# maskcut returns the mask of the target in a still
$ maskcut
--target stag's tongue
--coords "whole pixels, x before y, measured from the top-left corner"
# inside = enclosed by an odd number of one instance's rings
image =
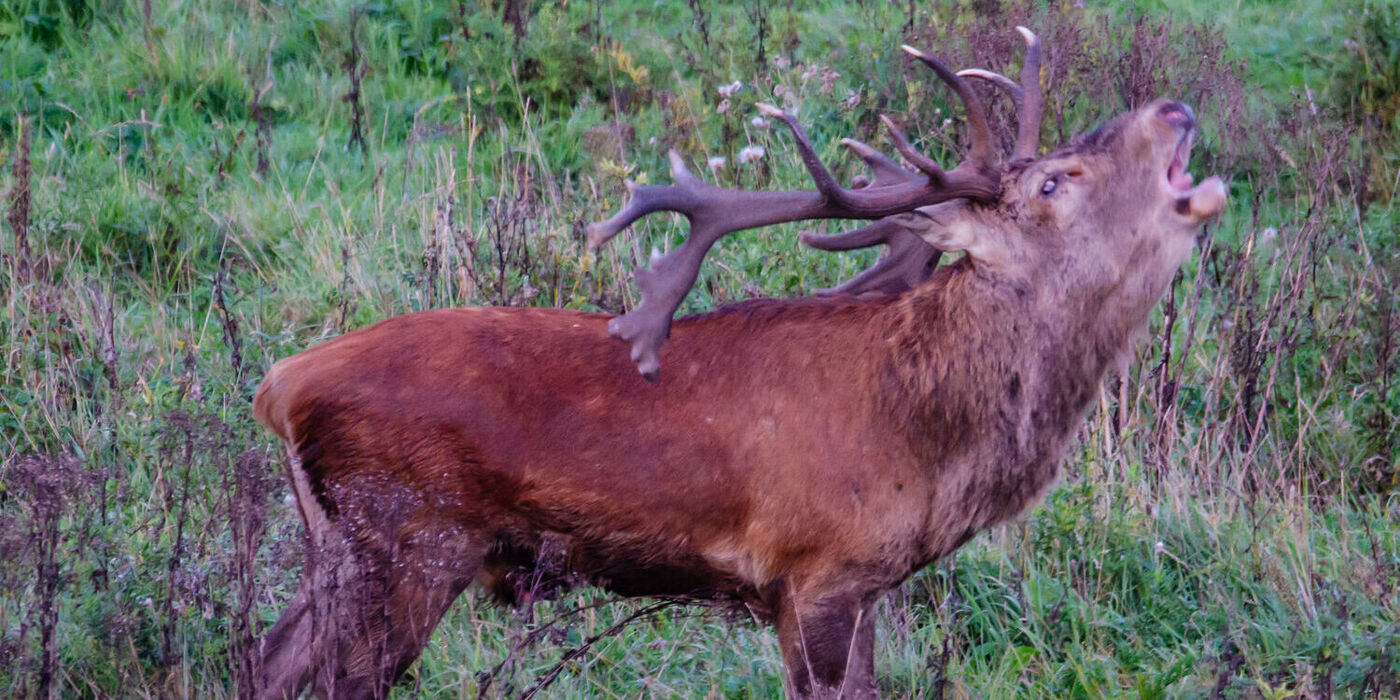
[[[1186,169],[1189,158],[1190,138],[1181,140],[1168,169],[1168,180],[1171,187],[1179,191],[1189,190],[1193,182],[1193,177]]]
[[[1217,177],[1213,176],[1206,179],[1199,185],[1185,194],[1190,213],[1194,218],[1201,219],[1216,215],[1223,209],[1226,199],[1226,189],[1223,182]]]
[[[1194,179],[1192,175],[1182,169],[1175,169],[1169,172],[1169,180],[1172,187],[1183,191],[1189,189],[1193,183]]]
[[[1212,176],[1193,188],[1194,177],[1187,171],[1192,141],[1189,135],[1179,142],[1167,170],[1168,185],[1177,195],[1176,207],[1177,211],[1198,221],[1216,215],[1223,209],[1226,197],[1226,190],[1224,184],[1218,177]]]
[[[1200,185],[1180,193],[1175,205],[1176,210],[1182,215],[1189,216],[1193,219],[1198,221],[1218,214],[1223,209],[1226,198],[1226,189],[1223,182],[1218,177],[1212,176],[1203,181]]]

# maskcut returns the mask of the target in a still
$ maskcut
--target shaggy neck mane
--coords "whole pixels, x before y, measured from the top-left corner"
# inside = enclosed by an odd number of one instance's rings
[[[1015,515],[1033,502],[1053,479],[1064,454],[1107,369],[1126,347],[1128,334],[1087,309],[1092,299],[1046,299],[1029,284],[983,274],[967,258],[937,271],[929,281],[890,304],[878,329],[884,351],[878,364],[881,406],[892,425],[904,425],[910,449],[920,462],[945,471],[944,490],[933,495],[926,551],[931,560],[956,548],[971,533]]]

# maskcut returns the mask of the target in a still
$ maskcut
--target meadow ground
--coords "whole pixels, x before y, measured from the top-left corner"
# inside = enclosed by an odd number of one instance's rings
[[[735,3],[732,7],[674,0],[262,3],[255,0],[6,0],[0,10],[0,476],[0,694],[18,697],[225,697],[247,687],[251,647],[292,593],[303,547],[271,434],[252,423],[249,399],[270,363],[332,336],[411,310],[467,304],[521,304],[618,311],[637,303],[630,268],[683,236],[683,221],[655,216],[595,255],[584,250],[582,228],[620,206],[623,180],[666,181],[665,150],[676,147],[713,183],[770,189],[807,186],[789,135],[754,121],[757,100],[795,110],[840,178],[856,171],[837,143],[845,135],[887,147],[876,117],[891,113],[935,159],[957,161],[962,120],[947,91],[897,52],[907,42],[964,65],[1014,71],[1021,55],[1013,24],[1035,27],[1047,42],[1045,143],[1058,143],[1135,103],[1171,95],[1195,105],[1205,128],[1191,170],[1224,175],[1232,195],[1224,217],[1206,228],[1122,376],[1106,384],[1058,483],[1043,504],[916,576],[881,604],[877,665],[889,697],[1368,697],[1400,695],[1400,240],[1400,9],[1372,0],[1213,3],[1202,0]],[[772,632],[709,610],[615,601],[587,589],[513,612],[463,595],[400,690],[400,695],[598,697],[771,697],[781,694],[779,653]],[[875,252],[836,256],[802,249],[790,225],[721,241],[684,311],[749,297],[805,294],[862,270]],[[997,99],[993,117],[1009,138],[1009,108]],[[761,160],[740,162],[747,146],[763,147]]]

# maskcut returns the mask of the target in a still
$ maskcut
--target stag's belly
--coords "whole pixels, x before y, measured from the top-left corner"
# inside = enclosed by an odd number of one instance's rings
[[[616,535],[601,541],[552,531],[534,533],[514,532],[501,536],[475,581],[503,604],[522,605],[552,597],[581,585],[595,586],[623,596],[643,596],[676,598],[699,604],[743,607],[763,619],[771,608],[770,595],[728,570],[714,566],[699,552],[681,542],[665,547],[653,541],[632,540]]]

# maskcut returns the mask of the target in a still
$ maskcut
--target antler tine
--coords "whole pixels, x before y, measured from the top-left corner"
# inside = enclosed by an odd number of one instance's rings
[[[929,66],[943,82],[951,87],[964,104],[971,144],[968,157],[959,167],[971,166],[978,170],[984,170],[994,167],[996,159],[984,107],[968,84],[938,60],[908,45],[900,47],[908,54]]]
[[[974,77],[992,82],[1007,92],[1011,98],[1019,113],[1024,100],[1024,90],[1020,85],[1003,75],[982,69],[965,69],[958,72],[960,77]]]
[[[1012,157],[1018,159],[1034,157],[1038,148],[1043,106],[1043,99],[1040,82],[1041,46],[1039,38],[1030,30],[1023,26],[1016,26],[1017,31],[1021,33],[1026,43],[1026,51],[1021,74],[1021,80],[1025,93],[1024,109],[1019,110],[1018,140]]]
[[[799,232],[799,240],[805,245],[823,251],[845,251],[869,248],[886,242],[891,231],[898,227],[893,221],[899,214],[876,221],[852,231],[836,234],[822,235],[810,230]]]
[[[927,175],[933,183],[940,185],[946,184],[947,179],[946,172],[934,161],[915,149],[909,142],[903,132],[886,115],[880,115],[880,119],[885,126],[897,151],[919,170]]]
[[[688,169],[679,153],[673,149],[668,152],[674,186],[639,186],[629,178],[624,184],[628,192],[628,199],[623,209],[607,220],[586,226],[588,248],[595,251],[632,223],[646,215],[658,211],[674,209],[672,194],[702,184]]]
[[[774,106],[760,102],[755,105],[758,110],[767,116],[777,119],[786,125],[792,133],[802,161],[811,176],[818,191],[834,201],[843,201],[843,190],[820,159],[806,134],[794,116]]]
[[[1033,157],[1037,151],[1043,106],[1039,77],[1041,53],[1041,44],[1037,36],[1026,27],[1016,26],[1026,43],[1026,53],[1021,73],[1021,83],[1019,84],[1000,74],[980,69],[971,69],[960,71],[959,76],[974,77],[990,81],[1005,90],[1011,98],[1018,116],[1018,138],[1011,157],[1017,159]]]
[[[842,138],[841,143],[862,159],[874,174],[874,179],[868,186],[879,187],[897,183],[903,183],[918,179],[918,175],[910,172],[879,151],[862,142],[848,138]]]
[[[642,303],[633,311],[610,319],[607,327],[609,334],[631,343],[630,358],[635,363],[640,374],[651,382],[659,378],[659,348],[668,335],[673,314],[695,283],[702,258],[724,232],[697,232],[692,224],[691,235],[679,246],[666,255],[658,255],[654,250],[650,261],[651,269],[640,267],[633,271],[643,298]]]

